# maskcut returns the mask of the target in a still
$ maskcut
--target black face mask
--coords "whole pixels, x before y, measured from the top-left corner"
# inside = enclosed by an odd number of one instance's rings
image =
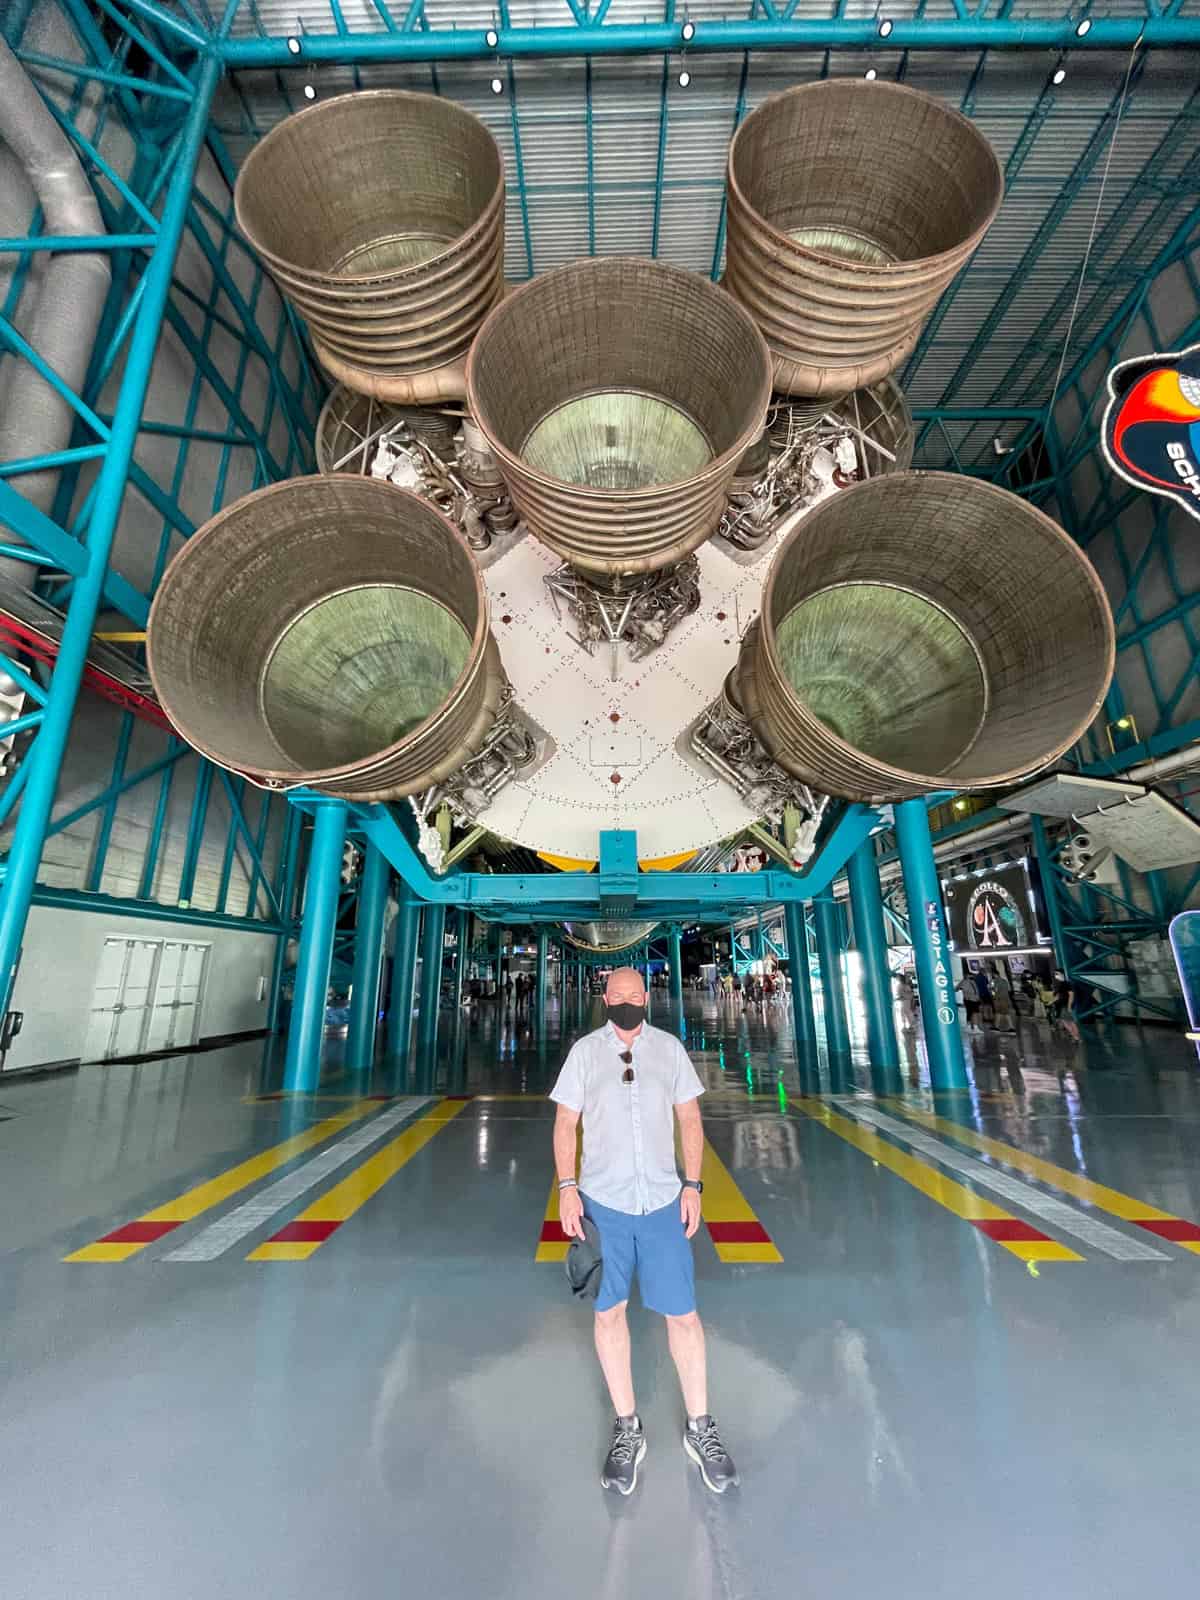
[[[629,1002],[606,1003],[609,1018],[617,1027],[631,1032],[645,1021],[645,1006]]]

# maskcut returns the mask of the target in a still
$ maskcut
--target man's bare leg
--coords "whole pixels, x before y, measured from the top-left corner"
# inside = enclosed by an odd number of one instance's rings
[[[699,1417],[707,1414],[706,1349],[703,1327],[697,1312],[693,1311],[684,1316],[666,1316],[669,1347],[679,1378],[688,1417]]]
[[[616,1415],[621,1418],[633,1415],[636,1409],[632,1376],[630,1338],[626,1314],[627,1300],[607,1310],[595,1312],[595,1345]]]

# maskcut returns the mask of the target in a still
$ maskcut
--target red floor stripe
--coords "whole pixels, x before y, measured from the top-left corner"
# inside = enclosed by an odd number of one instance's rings
[[[1192,1222],[1181,1219],[1132,1219],[1137,1226],[1166,1240],[1176,1242],[1193,1242],[1200,1241],[1200,1226]]]
[[[1053,1242],[1048,1235],[1029,1224],[1016,1218],[1000,1218],[1002,1219],[984,1220],[972,1219],[972,1225],[994,1241]]]
[[[102,1237],[97,1243],[146,1243],[155,1241],[179,1226],[179,1222],[167,1221],[133,1221]]]
[[[707,1224],[710,1235],[714,1243],[755,1243],[768,1244],[772,1242],[769,1235],[760,1222],[748,1220],[740,1221],[709,1221]]]
[[[567,1237],[559,1220],[547,1220],[543,1222],[540,1237],[540,1242],[567,1242]]]
[[[320,1242],[325,1240],[342,1224],[338,1221],[321,1220],[297,1221],[288,1224],[270,1237],[269,1243],[298,1242]]]

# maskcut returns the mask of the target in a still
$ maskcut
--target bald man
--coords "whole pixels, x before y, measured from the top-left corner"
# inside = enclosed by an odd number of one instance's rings
[[[603,1273],[595,1311],[595,1346],[616,1414],[612,1442],[602,1471],[601,1486],[630,1495],[647,1445],[635,1400],[626,1309],[636,1271],[644,1306],[665,1316],[670,1350],[680,1379],[686,1414],[683,1447],[710,1489],[721,1494],[739,1478],[707,1406],[705,1336],[696,1308],[691,1240],[701,1221],[703,1131],[698,1101],[704,1089],[678,1037],[647,1025],[643,978],[634,968],[620,968],[610,976],[605,991],[607,1023],[573,1044],[550,1097],[558,1105],[553,1138],[561,1223],[566,1236],[583,1238],[583,1218],[595,1223],[602,1245]],[[673,1121],[678,1121],[685,1173],[682,1185],[676,1163]],[[583,1166],[576,1181],[577,1126],[584,1117]]]

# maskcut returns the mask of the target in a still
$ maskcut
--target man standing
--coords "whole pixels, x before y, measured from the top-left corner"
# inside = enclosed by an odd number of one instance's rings
[[[691,1240],[701,1221],[703,1131],[698,1100],[704,1089],[679,1038],[645,1023],[645,989],[640,974],[630,967],[613,971],[605,988],[608,1022],[572,1045],[551,1095],[558,1107],[553,1134],[562,1229],[567,1236],[582,1238],[584,1216],[598,1229],[604,1265],[595,1316],[595,1346],[617,1417],[600,1483],[625,1495],[632,1493],[647,1444],[634,1396],[626,1308],[636,1268],[644,1306],[665,1316],[670,1349],[680,1380],[687,1417],[682,1446],[709,1488],[720,1494],[739,1479],[707,1406],[705,1336],[696,1310]],[[686,1177],[681,1187],[675,1159],[673,1117],[679,1125]],[[575,1177],[577,1128],[581,1114],[584,1122],[583,1162],[578,1184]]]

